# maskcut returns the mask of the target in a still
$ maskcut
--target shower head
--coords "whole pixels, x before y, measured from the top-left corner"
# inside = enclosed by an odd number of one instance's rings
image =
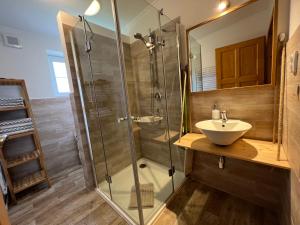
[[[150,41],[146,41],[146,40],[142,35],[141,33],[136,33],[135,35],[134,33],[134,38],[142,41],[149,50],[150,48],[150,50],[154,48],[156,46],[152,43],[152,39],[150,35],[149,38]]]
[[[147,42],[144,37],[143,37],[141,33],[136,33],[135,35],[134,33],[134,38],[140,40],[147,46]]]
[[[145,41],[145,40],[142,35],[141,33],[135,33],[134,36],[135,39],[137,39]]]
[[[176,32],[176,29],[172,29],[170,30],[162,28],[162,30],[161,28],[162,32],[168,33],[169,32]]]

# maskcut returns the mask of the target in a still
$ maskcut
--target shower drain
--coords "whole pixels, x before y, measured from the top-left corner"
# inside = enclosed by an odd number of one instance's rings
[[[146,167],[147,167],[147,165],[143,163],[142,162],[139,166],[139,168],[143,168],[142,169]]]

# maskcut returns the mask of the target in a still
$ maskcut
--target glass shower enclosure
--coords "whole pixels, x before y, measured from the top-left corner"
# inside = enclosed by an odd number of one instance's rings
[[[139,0],[103,0],[101,3],[102,9],[97,17],[93,18],[79,17],[78,22],[70,33],[70,37],[80,97],[85,120],[85,127],[92,159],[95,178],[100,193],[113,204],[121,210],[129,222],[136,224],[146,224],[157,214],[170,196],[181,185],[185,178],[183,170],[184,152],[172,144],[179,136],[181,121],[181,87],[179,47],[180,31],[179,20],[171,20],[165,16],[162,10],[158,10],[145,1]]]

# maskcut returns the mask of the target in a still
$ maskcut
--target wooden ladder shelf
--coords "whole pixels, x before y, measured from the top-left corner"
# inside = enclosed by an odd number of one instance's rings
[[[20,96],[16,97],[22,97],[24,102],[24,106],[12,106],[7,107],[3,106],[0,106],[0,122],[4,121],[3,120],[2,115],[4,115],[5,120],[9,120],[10,116],[15,112],[22,110],[25,111],[26,117],[24,118],[31,118],[33,126],[32,130],[21,131],[17,133],[7,135],[6,142],[11,142],[23,137],[33,138],[34,148],[32,151],[18,154],[13,157],[6,157],[6,151],[12,152],[15,150],[11,146],[9,149],[5,143],[0,143],[0,160],[9,190],[10,195],[13,203],[17,203],[16,194],[26,189],[43,182],[47,182],[49,188],[50,187],[50,183],[45,164],[44,156],[42,150],[38,133],[35,124],[27,91],[26,86],[24,80],[4,79],[0,79],[0,91],[2,87],[8,88],[9,86],[14,87],[18,87],[20,91]],[[10,169],[15,168],[19,166],[25,166],[33,161],[37,161],[39,165],[39,170],[32,173],[26,175],[21,178],[15,179],[12,178]],[[3,92],[0,92],[0,98],[4,98],[7,96],[3,96]],[[11,119],[16,119],[15,116]],[[22,117],[17,119],[23,119]]]

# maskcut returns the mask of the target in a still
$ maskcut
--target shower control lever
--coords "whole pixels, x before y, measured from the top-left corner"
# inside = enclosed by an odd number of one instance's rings
[[[127,115],[126,117],[121,117],[117,119],[118,123],[119,123],[128,119]]]
[[[156,92],[154,95],[154,98],[158,100],[161,100],[162,98],[162,96],[160,92]]]

